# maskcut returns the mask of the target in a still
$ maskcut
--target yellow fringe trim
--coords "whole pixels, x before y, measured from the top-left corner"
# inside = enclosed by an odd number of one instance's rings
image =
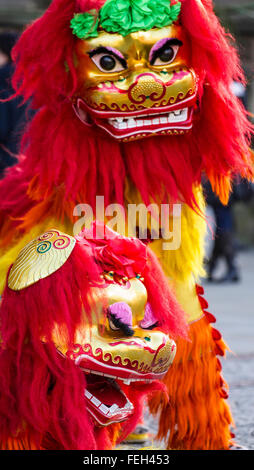
[[[180,245],[177,249],[163,250],[163,243],[168,241],[160,239],[152,241],[149,245],[159,259],[163,267],[165,273],[168,277],[178,281],[190,281],[194,277],[197,283],[200,277],[206,275],[203,267],[204,251],[204,241],[206,232],[205,205],[202,188],[197,186],[194,190],[196,200],[200,210],[199,214],[185,204],[181,204],[181,240]],[[142,203],[142,199],[136,189],[127,181],[125,194],[126,204],[138,204]],[[169,226],[173,228],[173,221],[171,216]]]

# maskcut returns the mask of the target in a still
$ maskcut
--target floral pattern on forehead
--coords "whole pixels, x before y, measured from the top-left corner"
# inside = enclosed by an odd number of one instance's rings
[[[99,11],[94,9],[76,14],[71,21],[71,26],[74,35],[81,39],[86,39],[98,36],[100,30],[102,29],[108,32],[118,33],[125,37],[133,32],[150,30],[155,27],[160,28],[170,25],[178,20],[181,8],[181,1],[157,0],[107,0]]]

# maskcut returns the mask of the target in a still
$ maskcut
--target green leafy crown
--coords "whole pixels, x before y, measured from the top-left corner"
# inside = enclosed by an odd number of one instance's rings
[[[100,10],[91,10],[88,12],[76,14],[71,21],[71,26],[74,35],[81,39],[93,38],[98,36],[100,28],[108,32],[118,33],[124,36],[137,31],[146,31],[155,27],[159,28],[170,25],[178,19],[181,8],[181,2],[179,1],[171,5],[170,0],[107,0]]]

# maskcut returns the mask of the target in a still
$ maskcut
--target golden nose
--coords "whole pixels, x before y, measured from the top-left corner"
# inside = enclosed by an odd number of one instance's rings
[[[145,307],[147,302],[147,291],[145,285],[138,279],[134,278],[129,281],[127,288],[122,286],[118,284],[111,284],[105,289],[105,293],[107,297],[109,305],[119,302],[125,302],[131,308],[133,317],[133,324],[135,324],[142,320],[144,316]]]
[[[166,88],[163,82],[152,73],[144,73],[135,78],[135,82],[131,86],[129,90],[129,99],[134,103],[143,103],[147,100],[156,101],[162,99],[166,91]]]

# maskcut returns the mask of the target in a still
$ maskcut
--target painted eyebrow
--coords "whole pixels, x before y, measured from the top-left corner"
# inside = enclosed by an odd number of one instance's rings
[[[98,46],[98,47],[88,52],[89,57],[91,58],[95,55],[101,53],[106,53],[112,55],[118,59],[123,67],[127,68],[127,64],[126,60],[123,55],[119,51],[115,49],[110,47]]]
[[[159,54],[163,48],[164,49],[167,46],[177,45],[181,46],[184,44],[179,39],[175,38],[165,38],[160,40],[152,47],[152,48],[150,51],[149,58],[150,64],[151,62],[152,66],[155,60],[159,55]]]

